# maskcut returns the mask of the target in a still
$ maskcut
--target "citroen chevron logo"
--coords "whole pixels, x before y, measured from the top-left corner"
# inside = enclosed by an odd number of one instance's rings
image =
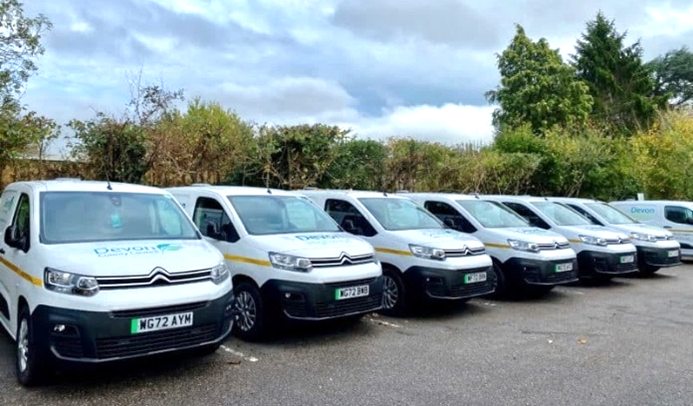
[[[367,262],[372,260],[372,255],[367,254],[354,257],[349,256],[346,252],[341,252],[339,257],[333,258],[315,258],[311,260],[313,266],[333,266],[350,265],[362,263]]]

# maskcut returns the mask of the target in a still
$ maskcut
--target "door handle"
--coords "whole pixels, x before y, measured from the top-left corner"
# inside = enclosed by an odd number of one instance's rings
[[[5,250],[2,248],[0,248],[0,254],[4,254],[3,255],[5,254]]]
[[[665,226],[667,225],[663,226],[663,228],[667,229],[671,229],[673,227],[669,226]]]

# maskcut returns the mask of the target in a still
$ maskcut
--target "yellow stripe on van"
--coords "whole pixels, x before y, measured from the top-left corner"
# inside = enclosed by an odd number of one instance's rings
[[[582,243],[582,241],[578,239],[569,239],[568,241],[571,243],[577,244]]]
[[[668,231],[672,232],[687,233],[693,233],[693,229],[665,229]]]
[[[405,251],[386,248],[379,247],[375,247],[375,251],[377,252],[390,254],[406,256],[412,256],[413,254],[409,251]]]
[[[224,258],[229,261],[242,262],[257,265],[269,267],[272,266],[270,262],[266,260],[261,260],[247,257],[225,254],[224,253]]]
[[[489,243],[485,243],[483,244],[487,247],[496,248],[511,248],[510,245],[503,244]]]
[[[14,272],[24,279],[37,286],[42,286],[42,279],[33,277],[20,269],[20,268],[8,261],[0,257],[0,263],[4,265],[12,271]]]

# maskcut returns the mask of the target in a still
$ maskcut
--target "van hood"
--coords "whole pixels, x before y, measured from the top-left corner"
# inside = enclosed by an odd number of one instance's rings
[[[427,229],[423,230],[415,230],[393,231],[388,235],[396,238],[401,242],[405,244],[411,244],[425,246],[432,248],[447,249],[460,249],[464,244],[471,249],[478,248],[484,248],[483,243],[478,239],[468,234],[449,229]]]
[[[631,232],[652,234],[658,237],[672,236],[673,234],[660,227],[653,226],[645,224],[635,223],[637,224],[625,224],[611,225],[615,228],[617,228],[622,231],[629,234]]]
[[[550,231],[535,227],[514,227],[512,228],[487,228],[486,231],[491,231],[502,238],[513,239],[532,242],[541,244],[544,243],[552,243],[555,241],[561,243],[568,243],[567,238],[560,234]]]
[[[581,234],[586,235],[607,239],[618,239],[616,238],[628,239],[631,237],[623,232],[619,232],[610,230],[604,226],[594,225],[585,225],[583,226],[562,226],[562,228],[566,230],[571,231],[579,235]]]
[[[129,241],[44,245],[46,254],[45,263],[58,270],[90,276],[128,276],[147,275],[155,268],[160,267],[171,273],[211,268],[223,262],[223,257],[217,249],[204,240],[149,240],[147,241]]]
[[[352,256],[369,254],[374,255],[374,249],[368,242],[354,235],[344,232],[331,232],[319,233],[283,234],[276,235],[248,236],[249,240],[252,245],[268,252],[273,252],[284,253],[309,258],[335,258],[340,256],[342,252]]]

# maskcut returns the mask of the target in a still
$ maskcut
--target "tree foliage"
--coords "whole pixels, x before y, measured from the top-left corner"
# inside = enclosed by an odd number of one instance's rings
[[[587,83],[593,102],[591,115],[595,121],[605,123],[612,132],[620,134],[631,134],[640,129],[646,129],[654,122],[658,108],[666,102],[666,97],[653,96],[654,84],[650,71],[641,60],[643,51],[639,40],[628,46],[624,45],[626,33],[619,33],[613,20],[608,20],[600,11],[594,20],[588,22],[586,30],[577,41],[576,52],[572,57],[572,64],[577,72],[577,77]]]
[[[501,105],[493,114],[493,122],[496,127],[508,126],[517,127],[525,123],[529,124],[534,132],[538,134],[556,125],[577,125],[584,124],[590,111],[592,101],[587,88],[583,83],[575,79],[573,69],[564,63],[558,50],[550,48],[548,41],[542,37],[537,43],[528,38],[523,28],[517,24],[515,35],[509,46],[496,58],[501,77],[501,83],[496,90],[489,91],[486,95],[489,101]]]
[[[648,63],[647,67],[653,72],[655,83],[653,94],[659,97],[667,97],[672,105],[678,107],[693,103],[693,53],[690,52],[686,46],[675,50],[672,50]]]

